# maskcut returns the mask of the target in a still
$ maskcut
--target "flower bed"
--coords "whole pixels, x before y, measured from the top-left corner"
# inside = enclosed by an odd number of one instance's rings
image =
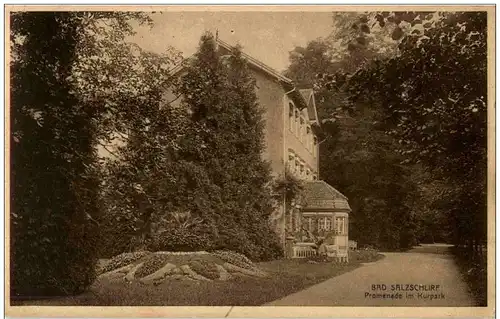
[[[245,256],[241,254],[235,252],[229,251],[214,251],[213,254],[226,262],[230,263],[242,268],[247,269],[254,269],[255,267],[251,260],[249,259]]]
[[[148,251],[137,251],[139,252],[123,253],[112,258],[97,272],[100,274],[107,272],[126,266],[147,256],[152,253]]]
[[[150,256],[145,260],[143,265],[137,270],[135,274],[135,278],[141,278],[149,275],[152,274],[160,269],[167,263],[171,256],[167,255],[163,255],[155,254],[151,256]]]
[[[216,264],[203,259],[198,259],[200,260],[191,260],[188,264],[193,271],[207,278],[214,280],[218,279],[220,275]]]

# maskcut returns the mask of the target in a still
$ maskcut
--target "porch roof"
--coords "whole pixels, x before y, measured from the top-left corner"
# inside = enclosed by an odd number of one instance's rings
[[[315,211],[350,212],[351,210],[348,202],[348,198],[326,182],[321,180],[317,180],[315,181],[307,181],[304,185],[304,201],[302,207],[302,211]]]

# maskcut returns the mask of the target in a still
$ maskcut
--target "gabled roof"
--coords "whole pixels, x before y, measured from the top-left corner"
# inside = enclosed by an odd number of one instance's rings
[[[326,182],[321,180],[315,181],[308,181],[304,183],[304,204],[301,210],[308,211],[347,211],[351,211],[347,197]]]
[[[269,66],[247,54],[242,51],[241,53],[250,66],[263,72],[279,81],[285,90],[290,96],[299,109],[307,108],[310,121],[314,123],[313,128],[317,134],[320,130],[320,123],[317,114],[314,97],[314,93],[312,89],[305,89],[297,90],[292,80]],[[172,76],[182,72],[187,62],[188,64],[194,57],[189,57],[182,63],[174,68],[171,72]],[[233,47],[227,43],[217,38],[216,43],[217,45],[227,51],[232,51]]]
[[[280,73],[271,67],[243,52],[241,52],[243,57],[245,58],[250,65],[259,69],[281,81],[287,83],[292,83],[294,82],[290,79],[284,76]],[[219,39],[216,40],[217,45],[218,45],[229,51],[230,51],[234,48],[233,47],[227,43]]]

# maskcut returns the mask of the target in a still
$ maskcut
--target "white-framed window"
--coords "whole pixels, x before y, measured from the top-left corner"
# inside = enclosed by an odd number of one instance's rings
[[[305,139],[305,132],[304,126],[305,128],[305,122],[303,117],[301,115],[300,119],[299,130],[299,139],[302,143]]]
[[[318,231],[320,231],[324,230],[324,218],[318,218],[317,221],[317,225]]]
[[[335,234],[342,235],[346,233],[345,217],[339,216],[341,217],[335,217],[335,223],[334,227],[335,231]]]
[[[324,221],[324,228],[326,231],[330,231],[332,229],[331,220],[330,218],[325,218]]]

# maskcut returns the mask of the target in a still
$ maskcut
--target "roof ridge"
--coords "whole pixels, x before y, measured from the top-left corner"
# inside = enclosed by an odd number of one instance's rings
[[[328,183],[323,180],[321,180],[319,181],[326,185],[329,190],[330,188],[330,192],[331,191],[336,195],[338,195],[347,200],[348,198],[343,194],[335,188]]]
[[[313,181],[305,181],[304,196],[304,209],[311,211],[315,209],[332,209],[336,211],[346,209],[350,211],[350,208],[347,197],[341,193],[332,186],[323,180],[315,180]]]
[[[279,72],[273,68],[269,66],[257,59],[249,55],[241,50],[242,55],[252,63],[268,73],[287,83],[293,83],[293,81],[289,78],[283,75]],[[234,47],[220,39],[221,38],[217,38],[216,42],[220,45],[229,50],[233,49]]]

